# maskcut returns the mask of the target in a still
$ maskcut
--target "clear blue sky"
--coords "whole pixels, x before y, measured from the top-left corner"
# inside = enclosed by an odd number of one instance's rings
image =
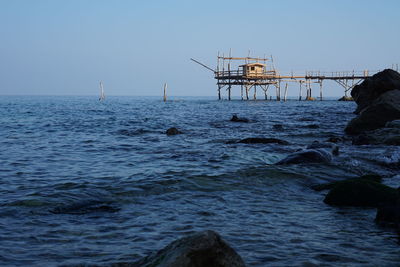
[[[283,72],[287,71],[322,70],[346,70],[381,69],[400,62],[400,1],[337,0],[333,1],[302,0],[296,1],[283,0],[271,1],[262,0],[242,1],[231,0],[227,1],[206,0],[198,1],[163,1],[43,0],[0,0],[0,94],[99,95],[98,81],[102,80],[107,95],[161,95],[163,82],[169,82],[169,94],[181,96],[188,95],[216,95],[216,86],[212,73],[188,60],[191,56],[215,68],[217,51],[228,53],[230,47],[235,56],[246,56],[250,48],[252,56],[273,55],[276,67]],[[342,89],[330,82],[325,86],[327,95],[342,95]],[[297,87],[293,89],[293,95],[297,94]]]

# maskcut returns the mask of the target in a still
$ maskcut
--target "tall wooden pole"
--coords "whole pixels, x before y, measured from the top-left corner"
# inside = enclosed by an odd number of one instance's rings
[[[164,86],[164,91],[163,89],[164,92],[163,97],[163,101],[166,102],[167,100],[167,96],[166,92],[167,88],[167,83],[165,83]]]
[[[300,80],[299,85],[300,88],[299,89],[299,101],[301,101],[302,95],[302,83]]]
[[[256,99],[256,85],[254,85],[254,96],[253,97],[255,101]]]
[[[285,88],[284,100],[286,103],[287,97],[288,87],[288,83],[286,83]]]
[[[320,100],[321,102],[323,98],[322,87],[322,80],[320,80]]]

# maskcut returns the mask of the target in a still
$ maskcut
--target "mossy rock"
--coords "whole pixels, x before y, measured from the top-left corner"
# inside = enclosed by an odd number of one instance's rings
[[[376,207],[387,204],[394,203],[399,199],[399,195],[398,190],[369,179],[350,179],[337,184],[333,186],[325,198],[324,201],[326,204],[340,206],[348,206],[371,207]]]

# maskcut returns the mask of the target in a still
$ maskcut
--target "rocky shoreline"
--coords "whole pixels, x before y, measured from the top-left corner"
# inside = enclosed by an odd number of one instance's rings
[[[354,145],[400,145],[400,73],[387,69],[367,79],[359,85],[355,86],[351,93],[352,99],[357,103],[356,116],[349,122],[344,130],[346,135],[330,137],[325,143],[315,142],[303,149],[293,153],[276,163],[278,165],[320,163],[329,163],[333,157],[339,154],[339,148],[336,144],[349,141]],[[383,184],[383,177],[375,174],[367,174],[356,177],[325,184],[321,184],[310,186],[314,191],[328,191],[324,199],[325,204],[333,206],[346,207],[362,207],[377,208],[375,222],[380,225],[390,226],[400,232],[400,190]],[[219,234],[213,231],[208,230],[195,233],[172,242],[164,248],[134,263],[119,263],[114,266],[149,266],[178,267],[205,266],[209,267],[238,266],[246,266],[241,257],[222,238]],[[261,145],[265,144],[284,145],[290,144],[286,141],[274,138],[256,137],[251,137],[243,139],[226,141],[226,144]],[[235,113],[230,121],[236,123],[249,123],[250,119],[238,117]],[[182,134],[177,128],[169,128],[165,134],[170,135]],[[282,125],[274,126],[275,130],[284,130]]]

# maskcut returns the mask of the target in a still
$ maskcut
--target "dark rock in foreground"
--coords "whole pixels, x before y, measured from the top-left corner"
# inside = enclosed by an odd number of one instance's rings
[[[364,80],[361,84],[357,85],[352,89],[351,94],[354,100],[358,106],[355,112],[358,115],[363,109],[372,104],[374,100],[378,98],[382,94],[391,90],[400,90],[400,74],[392,69],[387,69],[376,74],[371,77]]]
[[[241,122],[248,123],[249,121],[249,119],[245,118],[240,118],[235,114],[234,114],[231,119],[230,121],[235,122]]]
[[[289,143],[289,142],[282,140],[274,138],[246,138],[241,140],[236,142],[236,143],[253,144],[266,144],[275,143],[283,145],[288,145]]]
[[[163,249],[152,255],[148,256],[132,265],[132,266],[143,267],[207,267],[244,267],[245,264],[239,255],[214,231],[203,231],[177,240],[171,243]]]
[[[277,165],[296,164],[305,163],[329,163],[332,159],[332,154],[327,151],[323,149],[305,149],[291,154],[285,158],[280,161],[275,164]]]
[[[391,124],[386,124],[385,128],[378,129],[371,131],[367,131],[360,134],[352,137],[352,144],[355,145],[400,145],[400,128],[391,127],[387,126]],[[398,120],[394,121],[392,122],[398,122]]]
[[[174,135],[181,134],[183,133],[176,128],[174,127],[170,128],[166,131],[167,136],[168,135]]]
[[[358,117],[351,120],[345,128],[345,132],[349,134],[358,134],[365,131],[373,130],[384,127],[387,122],[395,120],[400,119],[400,90],[392,90],[383,94],[377,99],[369,106],[362,110]]]
[[[360,115],[359,116],[351,120],[348,124],[345,130],[347,134],[358,134],[365,131],[377,129],[385,126],[386,122],[398,119],[400,119],[400,74],[393,70],[388,69],[374,75],[370,78],[365,79],[361,84],[354,87],[351,94],[358,106],[355,113]]]
[[[325,204],[340,206],[347,206],[370,207],[380,207],[378,206],[394,203],[399,199],[399,194],[397,190],[388,186],[382,184],[372,179],[351,179],[342,181],[335,184],[331,189],[324,200]]]

